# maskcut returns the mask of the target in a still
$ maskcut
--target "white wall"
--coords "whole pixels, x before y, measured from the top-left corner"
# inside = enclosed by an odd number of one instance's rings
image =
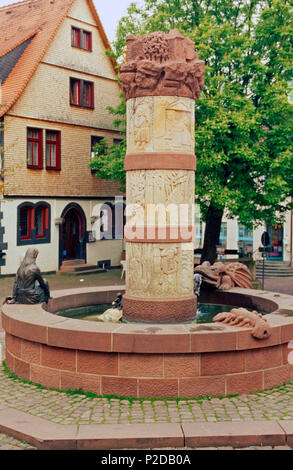
[[[3,214],[2,226],[5,227],[4,242],[8,242],[8,248],[6,256],[6,265],[1,268],[1,275],[13,275],[15,274],[26,251],[30,247],[38,248],[39,252],[37,263],[42,272],[58,271],[59,257],[59,226],[55,224],[55,219],[60,217],[65,207],[72,201],[63,199],[29,198],[24,199],[20,198],[14,200],[12,199],[1,201]],[[35,203],[42,201],[51,205],[51,243],[17,246],[17,207],[24,202],[30,202]],[[96,265],[98,260],[106,260],[111,259],[111,266],[119,266],[123,247],[123,240],[98,240],[92,243],[87,243],[87,263]],[[85,200],[75,200],[74,202],[81,206],[85,214],[87,222],[86,230],[92,230],[91,217],[97,201]],[[99,201],[102,205],[106,201]]]

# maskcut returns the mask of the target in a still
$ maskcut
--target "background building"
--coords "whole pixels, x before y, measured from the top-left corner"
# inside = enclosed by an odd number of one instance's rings
[[[107,239],[94,239],[98,235],[99,217],[103,204],[107,202],[114,221],[115,211],[115,196],[120,195],[118,183],[97,179],[88,166],[91,156],[92,146],[104,137],[111,143],[119,143],[119,135],[113,126],[112,117],[105,107],[115,106],[120,102],[115,67],[111,59],[105,55],[105,50],[111,48],[92,0],[28,0],[0,8],[0,62],[1,98],[0,115],[2,127],[0,134],[0,148],[3,148],[1,166],[4,171],[4,195],[1,200],[2,222],[5,231],[4,242],[8,242],[5,265],[1,269],[1,275],[14,274],[27,248],[33,246],[39,249],[38,265],[43,272],[58,271],[64,260],[79,259],[94,267],[101,261],[113,266],[120,265],[123,239],[115,240],[108,234]]]

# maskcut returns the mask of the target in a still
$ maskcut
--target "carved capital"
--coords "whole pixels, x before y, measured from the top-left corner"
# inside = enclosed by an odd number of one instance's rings
[[[120,68],[120,78],[123,91],[127,99],[131,98],[147,96],[175,96],[192,98],[196,100],[199,96],[204,84],[204,61],[198,59],[198,55],[194,49],[194,43],[189,39],[182,36],[178,30],[174,29],[168,34],[161,32],[156,32],[141,36],[128,36],[127,41],[126,58],[125,62]]]

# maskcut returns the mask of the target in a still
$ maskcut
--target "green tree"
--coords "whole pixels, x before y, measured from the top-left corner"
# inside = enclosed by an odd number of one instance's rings
[[[124,192],[126,183],[126,174],[124,168],[124,159],[126,152],[126,137],[125,139],[126,131],[126,104],[122,92],[120,96],[122,102],[115,108],[111,107],[107,107],[109,113],[115,116],[113,123],[115,128],[119,129],[122,138],[120,144],[114,144],[110,147],[106,139],[104,139],[93,148],[94,156],[89,165],[91,169],[95,170],[95,176],[102,179],[119,181],[121,185],[121,191]]]
[[[293,42],[292,2],[287,0],[190,0],[146,0],[141,8],[132,3],[128,10],[128,14],[120,20],[114,47],[118,62],[121,62],[126,36],[130,34],[143,34],[159,30],[167,32],[174,27],[193,40],[200,59],[206,61],[205,86],[196,105],[195,150],[197,157],[196,188],[195,200],[200,204],[202,216],[206,223],[202,261],[207,260],[214,263],[224,210],[229,218],[238,217],[239,221],[249,227],[256,226],[264,222],[273,223],[282,221],[285,213],[292,206],[290,197],[293,193],[292,123],[293,111],[288,99],[288,85],[293,76],[292,52]],[[123,172],[117,173],[111,171],[116,167],[112,160],[124,161],[125,144],[114,156],[112,149],[104,157],[97,175],[103,177],[103,171],[109,176],[120,179]],[[117,112],[126,111],[122,104]]]

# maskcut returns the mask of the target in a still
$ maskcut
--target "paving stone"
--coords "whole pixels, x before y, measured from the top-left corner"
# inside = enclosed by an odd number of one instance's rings
[[[40,389],[34,385],[23,383],[17,380],[13,380],[5,373],[1,361],[0,366],[0,410],[7,409],[18,410],[36,417],[40,417],[52,423],[61,421],[65,426],[79,423],[97,425],[127,423],[160,423],[199,423],[211,425],[218,423],[252,423],[256,421],[268,422],[277,421],[284,424],[284,428],[290,432],[290,445],[293,438],[293,382],[287,384],[283,387],[277,387],[268,391],[248,394],[242,394],[236,397],[214,398],[210,400],[198,400],[194,399],[174,401],[175,400],[146,400],[142,402],[114,399],[109,400],[102,398],[90,398],[80,395],[67,395],[54,390]],[[29,444],[14,440],[10,436],[0,433],[0,449],[30,449]],[[4,333],[0,331],[0,350],[4,359]],[[273,446],[272,450],[292,450],[290,446]],[[267,448],[252,447],[247,450],[267,450]],[[272,281],[272,289],[266,286],[267,290],[275,290],[274,281]],[[291,279],[290,290],[293,295]]]

